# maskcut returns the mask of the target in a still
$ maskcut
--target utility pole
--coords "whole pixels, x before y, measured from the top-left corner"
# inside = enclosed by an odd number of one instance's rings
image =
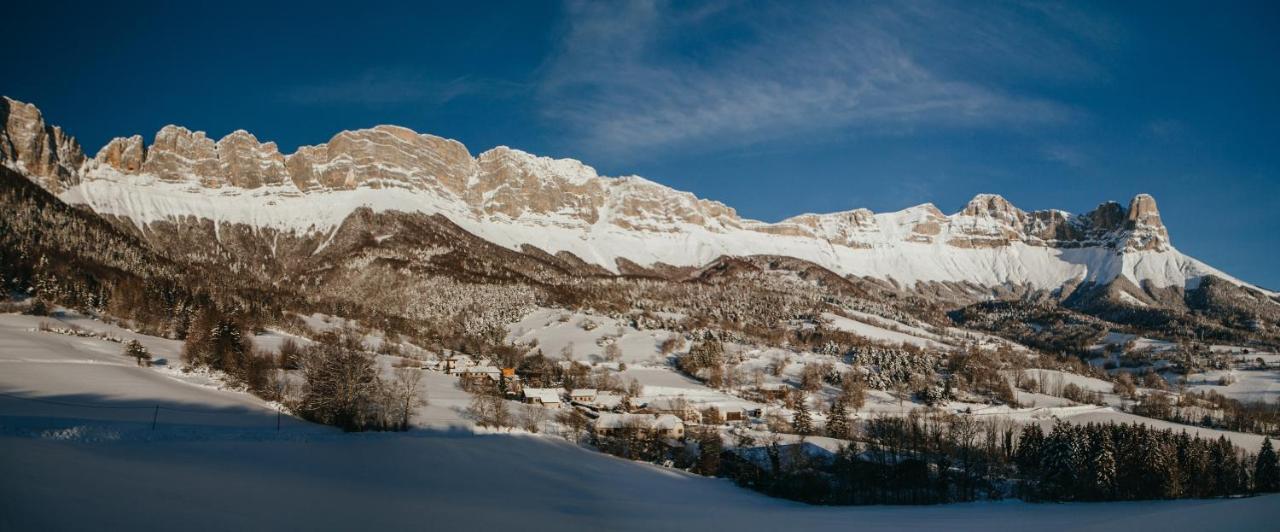
[[[158,417],[159,405],[157,404],[154,411],[153,415],[153,419],[152,430],[154,431],[156,428]]]
[[[281,428],[281,424],[282,412],[280,409],[277,409],[277,432],[279,432]]]

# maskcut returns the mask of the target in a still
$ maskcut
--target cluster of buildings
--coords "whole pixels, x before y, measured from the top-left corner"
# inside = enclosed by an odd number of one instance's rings
[[[457,377],[464,389],[475,390],[484,388],[501,390],[507,397],[517,399],[524,403],[554,409],[565,407],[577,408],[592,419],[596,435],[613,436],[628,432],[643,435],[654,434],[662,438],[679,440],[684,437],[686,424],[732,424],[746,421],[753,416],[759,417],[760,412],[726,404],[699,405],[680,398],[660,398],[641,405],[633,405],[626,395],[618,392],[588,388],[567,389],[560,387],[550,388],[526,387],[513,368],[501,368],[484,359],[477,359],[465,354],[447,353],[445,357],[435,363],[435,369]]]

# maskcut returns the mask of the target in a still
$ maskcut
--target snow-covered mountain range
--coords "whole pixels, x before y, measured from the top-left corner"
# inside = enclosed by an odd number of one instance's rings
[[[730,207],[635,176],[605,177],[580,161],[542,157],[500,146],[473,157],[462,143],[391,125],[338,133],[326,144],[302,147],[292,155],[239,130],[217,140],[175,125],[162,128],[149,146],[140,135],[114,139],[89,159],[74,140],[57,127],[47,125],[36,107],[6,98],[0,104],[0,160],[69,203],[85,205],[97,213],[131,220],[143,232],[154,223],[198,219],[298,235],[332,233],[355,209],[440,214],[477,236],[515,250],[529,244],[549,253],[567,252],[613,272],[622,260],[641,265],[702,266],[722,256],[777,255],[807,260],[841,274],[884,280],[907,289],[934,282],[984,287],[1018,287],[1067,293],[1079,286],[1123,285],[1119,299],[1137,306],[1158,303],[1165,292],[1195,288],[1204,276],[1216,276],[1238,285],[1246,284],[1174,249],[1153,197],[1139,194],[1126,206],[1110,201],[1083,215],[1054,210],[1023,211],[997,195],[979,194],[960,211],[949,215],[929,203],[886,214],[862,209],[826,214],[803,214],[773,224],[742,218]]]

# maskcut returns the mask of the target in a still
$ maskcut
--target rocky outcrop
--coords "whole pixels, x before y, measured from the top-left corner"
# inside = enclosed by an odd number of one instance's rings
[[[79,170],[85,159],[79,144],[59,127],[46,125],[40,110],[33,106],[3,96],[0,100],[0,163],[10,167],[28,176],[44,188],[57,193],[77,183],[79,179]]]
[[[291,182],[285,164],[285,159],[274,142],[261,143],[251,134],[241,129],[221,138],[215,145],[220,174],[225,177],[223,182],[232,186],[251,189],[266,186],[277,186]]]
[[[1125,227],[1129,234],[1125,238],[1125,248],[1132,250],[1146,250],[1163,251],[1169,249],[1169,236],[1166,228],[1161,220],[1154,197],[1146,194],[1140,194],[1134,197],[1127,212]]]
[[[125,173],[135,173],[141,170],[146,158],[146,150],[143,139],[139,134],[127,138],[119,137],[112,140],[98,152],[94,159],[100,163]]]
[[[382,188],[395,187],[434,191],[457,199],[477,169],[476,163],[464,146],[456,141],[430,135],[424,135],[397,126],[378,126],[370,129],[341,132],[324,145],[303,147],[285,159],[290,179],[301,191],[332,190],[346,190],[361,187]]]
[[[125,174],[149,174],[162,181],[245,189],[282,186],[302,194],[340,190],[398,188],[427,193],[475,217],[585,231],[603,224],[629,231],[674,234],[695,226],[711,233],[746,231],[769,235],[815,239],[829,245],[861,250],[903,242],[947,245],[960,248],[997,248],[1017,243],[1035,246],[1067,248],[1098,246],[1128,250],[1168,250],[1168,237],[1151,196],[1137,196],[1127,210],[1116,203],[1105,203],[1081,217],[1055,210],[1026,212],[997,194],[979,194],[959,212],[949,217],[930,204],[882,215],[863,209],[827,214],[803,214],[774,224],[742,219],[731,207],[637,177],[606,178],[578,160],[541,157],[503,146],[473,157],[460,142],[386,125],[339,133],[322,145],[301,147],[291,155],[282,155],[274,143],[261,142],[248,132],[238,130],[215,142],[206,135],[173,125],[162,128],[149,148],[137,136],[112,140],[95,158],[96,165]],[[88,178],[110,178],[88,169]]]
[[[1140,283],[1153,278],[1159,287],[1182,287],[1207,274],[1221,273],[1174,251],[1153,198],[1139,194],[1126,207],[1110,201],[1081,216],[1057,210],[1024,211],[997,194],[980,194],[949,216],[930,203],[879,215],[865,208],[827,214],[805,214],[774,223],[743,219],[732,207],[635,176],[606,178],[581,161],[541,157],[503,146],[473,156],[462,143],[392,125],[338,133],[325,143],[283,155],[275,143],[261,141],[246,131],[235,131],[215,141],[205,133],[171,125],[160,130],[149,147],[142,136],[114,139],[85,164],[74,141],[43,121],[35,107],[6,100],[0,153],[4,161],[52,191],[76,187],[67,198],[152,231],[166,222],[195,228],[195,238],[209,238],[199,220],[212,220],[310,237],[328,234],[357,208],[443,215],[473,234],[509,249],[536,246],[550,263],[565,254],[616,274],[624,262],[645,269],[664,263],[676,268],[699,267],[720,256],[776,255],[800,258],[847,275],[876,277],[891,284],[950,282],[947,291],[975,293],[995,287],[1030,286],[1053,291],[1082,283],[1104,284],[1121,275]],[[213,224],[213,239],[234,235]],[[152,194],[150,187],[165,188],[163,194]],[[245,247],[245,253],[260,253],[263,249]]]

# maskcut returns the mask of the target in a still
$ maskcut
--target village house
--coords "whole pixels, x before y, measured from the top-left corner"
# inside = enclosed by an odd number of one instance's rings
[[[602,391],[598,391],[594,399],[589,405],[596,409],[609,411],[621,409],[623,406],[625,395],[616,392]]]
[[[515,368],[501,368],[501,382],[506,385],[507,394],[521,396],[523,388],[521,378],[515,372]]]
[[[702,414],[697,407],[690,403],[682,397],[674,398],[661,398],[653,400],[646,404],[641,411],[646,413],[674,415],[686,423],[698,424],[702,423]]]
[[[496,386],[502,372],[495,366],[487,365],[478,365],[460,368],[457,374],[464,383],[469,386]]]
[[[529,387],[522,390],[523,403],[539,405],[549,408],[559,408],[562,403],[562,396],[565,392],[563,388],[533,388]]]
[[[764,383],[755,390],[760,399],[766,402],[783,400],[790,389],[787,385],[779,383]]]
[[[628,436],[643,437],[654,435],[664,438],[675,439],[680,439],[684,437],[684,422],[674,415],[664,414],[660,415],[603,413],[595,420],[594,429],[597,436],[606,437],[617,437]]]
[[[703,423],[712,424],[722,424],[745,421],[747,418],[747,413],[742,407],[729,405],[713,405],[701,411]]]
[[[445,372],[451,375],[458,375],[466,368],[476,365],[476,361],[468,355],[462,354],[458,354],[450,352],[443,360],[443,368]]]
[[[595,401],[597,394],[597,390],[592,388],[585,388],[583,389],[573,389],[569,394],[571,402],[589,405]]]

